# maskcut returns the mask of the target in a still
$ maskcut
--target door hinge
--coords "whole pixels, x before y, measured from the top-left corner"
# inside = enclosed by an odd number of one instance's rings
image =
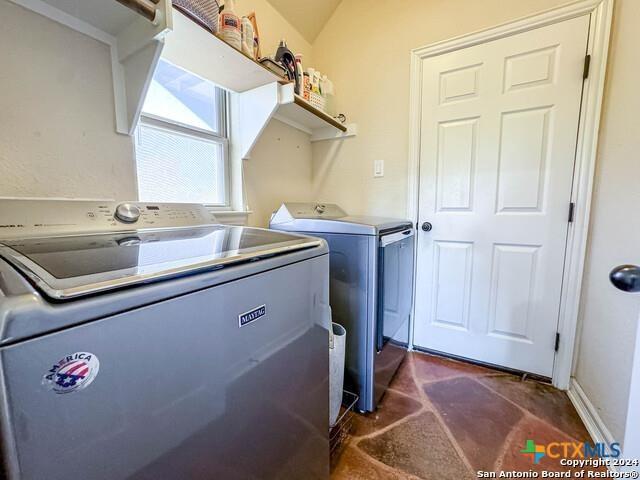
[[[590,69],[591,57],[591,55],[586,55],[584,63],[583,72],[583,80],[588,78]]]
[[[559,351],[560,343],[560,334],[558,331],[556,334],[554,350],[557,352]]]
[[[569,223],[573,223],[574,220],[575,204],[574,202],[571,202],[569,207],[568,220]]]

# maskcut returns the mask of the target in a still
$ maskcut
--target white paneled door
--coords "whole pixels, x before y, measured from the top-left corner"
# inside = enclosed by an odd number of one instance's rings
[[[419,223],[430,222],[432,230],[419,232],[414,344],[419,347],[550,377],[553,370],[571,192],[589,22],[587,15],[423,60],[421,134]]]

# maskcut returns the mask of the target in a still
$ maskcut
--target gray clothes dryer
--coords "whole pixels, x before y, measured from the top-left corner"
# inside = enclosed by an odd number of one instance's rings
[[[345,388],[359,395],[357,407],[360,411],[374,411],[377,405],[405,356],[408,344],[413,291],[414,231],[411,221],[397,219],[349,216],[335,204],[285,203],[271,216],[270,229],[307,234],[327,240],[330,252],[330,302],[334,322],[341,323],[347,331]]]
[[[329,479],[328,408],[328,250],[324,241],[266,230],[218,225],[204,206],[181,204],[130,204],[117,206],[110,202],[0,201],[0,360],[1,378],[2,478],[28,480],[89,479],[93,480],[258,479]]]

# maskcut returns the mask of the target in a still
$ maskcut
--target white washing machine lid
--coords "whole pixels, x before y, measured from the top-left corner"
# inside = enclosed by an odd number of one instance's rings
[[[336,204],[286,202],[282,204],[280,208],[272,215],[270,225],[272,229],[309,233],[335,233],[378,236],[412,228],[412,222],[408,220],[382,217],[362,216],[350,216]]]

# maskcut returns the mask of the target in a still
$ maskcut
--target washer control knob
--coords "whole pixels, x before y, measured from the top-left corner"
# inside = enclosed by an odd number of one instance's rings
[[[133,204],[127,203],[123,203],[118,205],[115,212],[115,217],[120,221],[126,223],[135,223],[139,218],[141,213],[139,208]]]

